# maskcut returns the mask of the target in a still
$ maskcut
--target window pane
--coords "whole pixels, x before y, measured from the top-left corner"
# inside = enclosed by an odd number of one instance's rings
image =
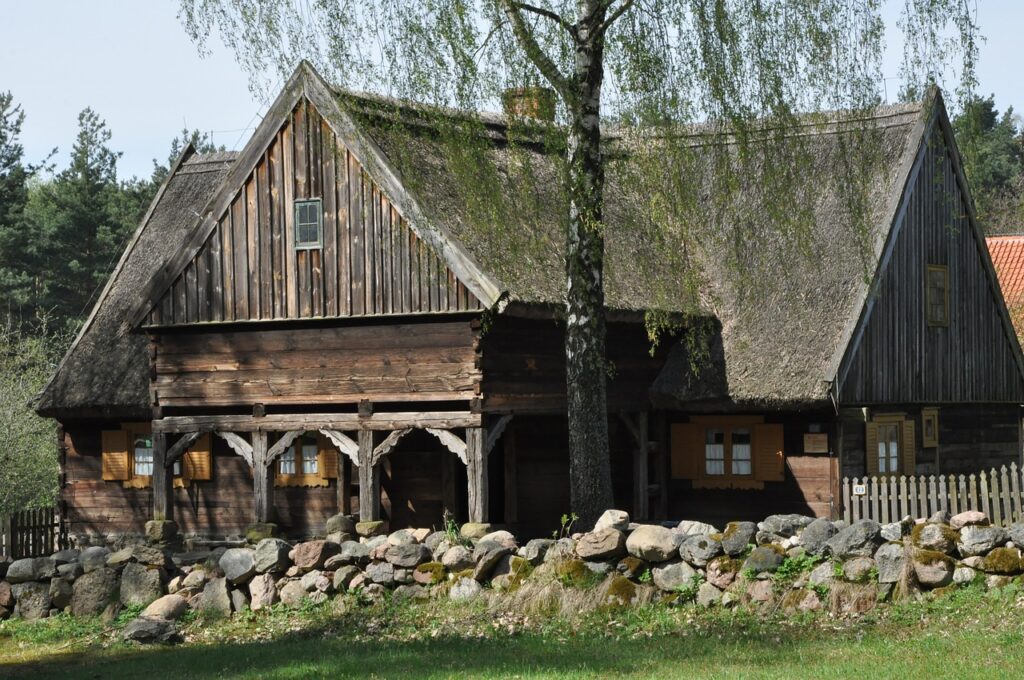
[[[725,474],[725,456],[724,447],[725,435],[723,430],[706,430],[705,456],[706,460],[706,474],[711,475],[721,475]]]
[[[731,466],[732,474],[737,475],[749,475],[752,473],[751,464],[751,435],[749,429],[743,428],[741,429],[736,429],[732,431]]]
[[[302,449],[302,470],[303,474],[315,474],[318,472],[317,459],[318,448],[316,444],[303,444]]]
[[[153,472],[153,455],[152,442],[151,438],[137,438],[134,444],[134,476],[152,476]]]
[[[295,474],[295,459],[296,455],[295,446],[293,445],[281,455],[279,459],[279,470],[280,474]]]
[[[181,476],[181,464],[180,459],[174,462],[173,469],[173,476]]]
[[[296,246],[302,246],[319,245],[321,241],[321,224],[320,215],[321,205],[318,200],[295,202],[295,238]]]

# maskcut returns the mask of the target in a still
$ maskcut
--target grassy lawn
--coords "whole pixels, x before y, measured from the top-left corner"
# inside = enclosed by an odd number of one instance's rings
[[[473,678],[504,677],[536,678],[647,677],[738,678],[1018,678],[1024,665],[1024,592],[1012,587],[993,594],[974,587],[928,602],[897,605],[861,618],[836,618],[821,614],[796,620],[736,612],[708,612],[661,606],[593,613],[571,620],[489,612],[482,605],[388,604],[361,609],[345,599],[292,613],[281,609],[215,623],[194,621],[184,626],[187,643],[173,647],[135,647],[119,642],[118,623],[105,628],[99,621],[76,621],[65,616],[30,624],[11,620],[0,625],[0,677],[101,678],[314,678],[318,677]]]

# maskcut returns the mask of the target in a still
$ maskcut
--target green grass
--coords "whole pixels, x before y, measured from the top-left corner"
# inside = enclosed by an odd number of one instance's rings
[[[75,621],[65,616],[34,623],[11,621],[0,624],[0,677],[105,678],[305,678],[332,677],[459,678],[517,677],[524,678],[658,677],[671,678],[1001,678],[1017,676],[1024,665],[1024,598],[1014,587],[991,593],[972,587],[932,601],[887,607],[862,618],[837,618],[822,614],[789,619],[738,612],[709,612],[661,606],[593,613],[572,619],[526,617],[515,612],[489,613],[482,604],[457,606],[442,602],[414,605],[388,603],[364,609],[347,600],[292,612],[281,609],[214,623],[192,620],[184,626],[187,643],[174,647],[138,648],[119,642],[118,623],[106,629],[98,621]]]

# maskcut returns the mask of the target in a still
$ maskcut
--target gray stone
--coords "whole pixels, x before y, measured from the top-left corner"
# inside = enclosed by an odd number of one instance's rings
[[[722,534],[721,545],[726,554],[733,556],[738,556],[745,552],[749,544],[754,542],[757,529],[756,525],[752,522],[747,522],[730,522],[726,527]]]
[[[89,571],[77,579],[73,585],[71,604],[71,613],[75,616],[98,616],[113,602],[117,600],[118,590],[118,574],[113,569],[102,567]]]
[[[81,551],[77,549],[66,549],[55,552],[51,556],[57,567],[71,563],[77,563],[80,557]]]
[[[425,600],[429,598],[429,592],[422,586],[418,584],[405,584],[397,587],[393,593],[393,597],[398,600]]]
[[[926,588],[934,588],[949,585],[952,581],[955,564],[949,557],[937,551],[926,551],[916,550],[914,554],[912,564],[919,584]]]
[[[462,538],[479,540],[492,531],[491,525],[488,523],[475,523],[471,522],[463,525],[460,529],[460,534]]]
[[[507,555],[511,553],[511,549],[499,543],[491,541],[481,541],[474,549],[473,556],[475,563],[475,567],[473,577],[478,581],[483,581],[487,579],[498,562]]]
[[[655,567],[652,571],[654,585],[662,591],[675,591],[692,584],[693,580],[697,573],[692,567],[684,562],[678,562],[660,567]]]
[[[712,525],[703,522],[690,520],[681,520],[674,531],[683,536],[696,535],[709,535],[719,533],[717,529]]]
[[[976,577],[978,573],[975,569],[967,566],[960,566],[955,568],[952,579],[955,584],[962,585],[966,585],[972,583]]]
[[[149,543],[164,544],[171,543],[177,541],[179,534],[179,529],[177,523],[171,520],[150,520],[145,523],[144,531],[146,539]]]
[[[756,580],[748,585],[747,594],[751,601],[758,603],[771,602],[774,598],[774,594],[773,585],[771,580]]]
[[[269,573],[264,574],[259,574],[250,581],[248,585],[250,596],[250,607],[254,612],[271,606],[278,601],[278,593],[276,587],[274,577]]]
[[[756,573],[776,571],[783,561],[783,555],[771,546],[760,546],[753,549],[744,562],[742,568],[744,571],[751,570]]]
[[[234,589],[230,591],[229,595],[231,602],[231,607],[233,612],[242,612],[249,608],[249,599],[246,593],[239,589]]]
[[[368,563],[371,549],[368,544],[365,544],[354,541],[347,541],[341,544],[339,553],[337,557],[341,560],[341,564],[352,564],[356,565]]]
[[[18,559],[9,565],[6,580],[12,584],[22,583],[32,581],[41,581],[48,580],[57,575],[57,565],[55,559],[48,557]]]
[[[945,510],[941,510],[936,512],[928,518],[927,522],[933,524],[949,524],[951,518],[949,512]]]
[[[611,509],[605,511],[599,518],[595,524],[593,531],[597,532],[603,529],[615,529],[621,532],[625,532],[629,528],[630,518],[627,512],[621,510]]]
[[[323,572],[317,571],[312,571],[303,575],[300,581],[305,589],[309,592],[320,591],[318,592],[330,593],[334,591],[332,579],[328,575]]]
[[[157,546],[135,544],[110,554],[107,558],[107,566],[119,568],[131,562],[140,563],[147,566],[169,568],[173,565],[165,551]]]
[[[556,562],[572,559],[575,553],[575,542],[570,538],[562,538],[549,545],[547,550],[544,555],[543,559],[543,563]]]
[[[385,560],[398,567],[407,568],[413,568],[422,563],[431,561],[432,555],[430,551],[426,546],[416,543],[410,543],[406,544],[393,545],[387,549],[385,556]]]
[[[763,521],[758,524],[758,529],[763,532],[782,538],[797,536],[800,530],[811,524],[815,520],[813,518],[797,514],[777,514],[766,517]]]
[[[1009,539],[1019,548],[1024,548],[1024,523],[1015,523],[1009,528],[1008,533]]]
[[[75,579],[76,579],[83,574],[83,570],[82,565],[78,562],[70,562],[72,563],[63,564],[57,567],[58,576],[70,583],[73,583]]]
[[[44,618],[48,615],[51,608],[50,587],[49,583],[34,582],[22,582],[12,585],[12,591],[15,601],[14,615],[26,620],[35,620]]]
[[[132,641],[142,644],[162,643],[166,644],[176,642],[180,640],[175,622],[160,618],[140,616],[129,623],[125,628],[123,634],[123,640]]]
[[[448,571],[455,572],[462,571],[476,567],[476,562],[473,558],[473,554],[468,548],[458,545],[450,548],[442,555],[441,562]]]
[[[55,577],[50,580],[49,593],[51,600],[51,606],[56,609],[63,610],[70,605],[71,600],[73,593],[72,583],[60,577]]]
[[[89,573],[98,569],[104,568],[110,552],[106,547],[94,546],[84,549],[80,556],[80,562],[85,573]]]
[[[435,531],[431,533],[424,539],[423,544],[427,546],[433,553],[437,551],[442,542],[448,540],[448,534],[443,531]]]
[[[814,555],[821,555],[824,551],[827,543],[838,531],[832,521],[825,518],[817,518],[804,528],[799,537],[800,543],[809,554]]]
[[[449,591],[449,596],[452,601],[468,601],[474,599],[480,595],[482,588],[479,582],[471,578],[461,577],[452,586]]]
[[[209,615],[230,616],[232,604],[226,578],[218,577],[208,581],[194,606],[197,610]]]
[[[129,563],[124,568],[121,575],[120,594],[120,602],[126,606],[146,606],[160,597],[164,594],[163,579],[159,568],[151,568],[139,563]]]
[[[188,610],[188,602],[181,596],[175,594],[171,594],[161,597],[153,602],[142,612],[142,616],[152,618],[156,618],[168,620],[177,620]]]
[[[369,520],[356,522],[356,534],[362,537],[370,538],[384,535],[386,531],[386,526],[384,522],[380,520]]]
[[[200,568],[196,568],[186,575],[181,584],[183,588],[194,590],[201,589],[206,584],[207,576],[206,571]]]
[[[390,546],[401,546],[418,543],[410,529],[401,529],[400,530],[393,532],[387,537],[387,541]]]
[[[627,539],[626,545],[628,553],[635,557],[654,563],[664,562],[676,556],[678,544],[671,530],[661,526],[653,525],[641,525],[634,529]]]
[[[614,568],[614,563],[610,562],[604,562],[584,561],[583,564],[592,572],[599,575],[606,575],[612,572]]]
[[[958,539],[957,532],[947,524],[933,523],[928,523],[921,526],[914,531],[914,542],[917,547],[927,550],[940,552],[948,554],[952,553]]]
[[[254,554],[254,564],[255,572],[259,574],[270,573],[281,573],[285,571],[292,565],[288,556],[291,546],[286,542],[277,538],[264,538],[256,546]]]
[[[361,573],[358,567],[351,565],[346,565],[341,567],[334,572],[333,585],[336,591],[342,592],[346,591],[355,577]]]
[[[843,563],[843,571],[845,579],[852,582],[863,582],[870,580],[871,570],[877,569],[875,561],[871,558],[867,557],[853,557]]]
[[[707,535],[690,535],[681,544],[678,551],[680,557],[691,565],[699,567],[705,567],[709,561],[723,552],[722,545],[718,539]]]
[[[834,580],[835,569],[833,562],[824,562],[812,569],[808,576],[808,582],[812,585],[831,585]]]
[[[504,530],[499,530],[491,532],[480,538],[480,542],[489,541],[495,542],[514,551],[517,547],[516,537],[508,531]]]
[[[1006,530],[996,526],[966,525],[961,530],[957,547],[961,556],[967,557],[986,554],[995,548],[1003,545],[1010,539]]]
[[[910,534],[915,524],[914,519],[909,516],[905,516],[902,520],[882,525],[880,531],[881,536],[884,541],[889,541],[898,542]]]
[[[365,572],[368,578],[373,582],[386,586],[392,586],[395,582],[395,568],[391,563],[385,562],[373,562],[366,566]]]
[[[588,561],[599,561],[616,559],[626,554],[626,535],[621,531],[614,528],[608,527],[585,534],[576,542],[575,550],[580,559]]]
[[[704,582],[698,589],[696,596],[696,602],[700,607],[709,608],[719,604],[722,598],[722,591],[717,588],[709,582]]]
[[[256,573],[255,552],[247,548],[232,548],[225,551],[219,561],[219,566],[230,583],[234,585],[241,585],[247,583]]]
[[[347,533],[352,535],[356,535],[356,523],[352,517],[342,514],[338,514],[329,518],[326,522],[326,533],[330,534],[335,533]]]
[[[1009,576],[994,574],[990,574],[985,577],[985,584],[987,589],[995,589],[1004,587],[1009,584],[1012,580]]]
[[[517,554],[535,566],[542,563],[548,550],[555,542],[553,539],[532,539],[519,549]]]
[[[905,551],[903,545],[889,542],[882,545],[876,551],[874,559],[877,566],[879,583],[896,583],[900,578],[906,563]]]
[[[847,527],[842,529],[826,542],[825,554],[829,554],[839,559],[846,559],[851,557],[862,556],[871,557],[882,542],[879,523],[869,520],[860,520]]]
[[[279,531],[278,526],[273,523],[254,523],[247,526],[244,533],[246,539],[249,543],[256,544],[266,538],[270,538],[278,535]]]
[[[951,517],[949,521],[952,528],[957,529],[961,529],[967,526],[987,526],[991,523],[988,517],[985,513],[975,510],[967,510]]]

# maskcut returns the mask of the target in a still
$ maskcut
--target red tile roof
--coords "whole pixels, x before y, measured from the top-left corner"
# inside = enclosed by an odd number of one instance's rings
[[[1024,235],[987,237],[986,241],[1009,312],[1018,336],[1024,343]]]

